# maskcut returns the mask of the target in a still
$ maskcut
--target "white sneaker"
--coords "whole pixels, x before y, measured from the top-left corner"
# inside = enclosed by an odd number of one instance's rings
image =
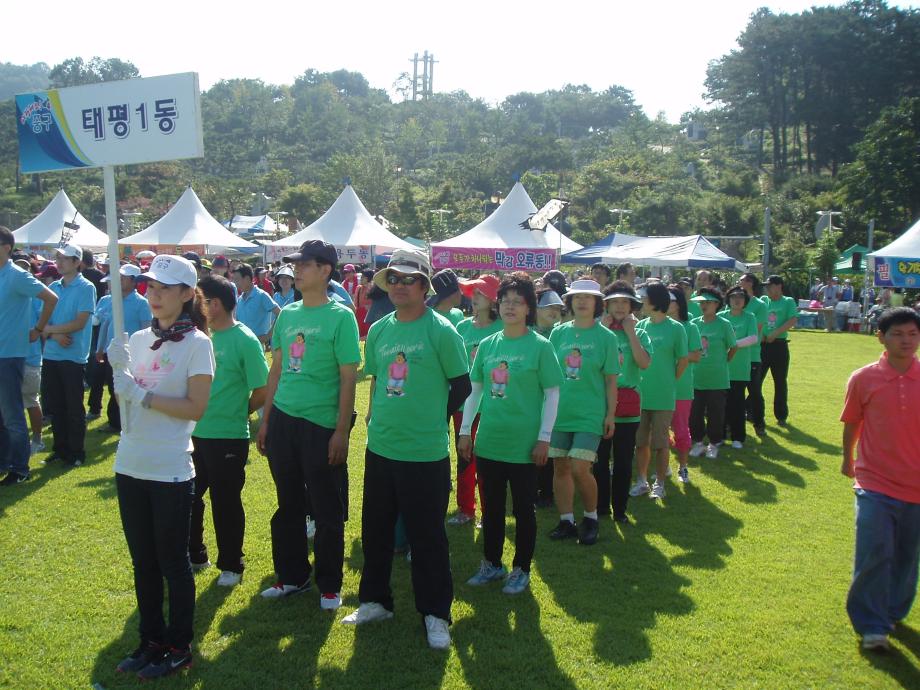
[[[884,651],[890,649],[890,645],[887,634],[865,634],[862,638],[862,649],[867,650],[882,650]]]
[[[323,593],[320,600],[321,610],[337,610],[341,605],[341,598],[340,593],[334,592],[336,593]]]
[[[651,490],[650,499],[661,499],[665,498],[666,494],[665,488],[663,483],[656,481],[653,486]]]
[[[450,645],[451,640],[448,628],[448,622],[432,615],[426,615],[424,619],[426,627],[429,646],[434,649],[447,649]]]
[[[630,490],[629,495],[633,497],[637,497],[645,494],[649,492],[649,484],[647,480],[640,479],[636,481],[636,482]]]
[[[316,525],[315,520],[310,519],[308,515],[305,528],[307,539],[313,539],[315,535],[316,529]]]
[[[731,446],[734,449],[742,449],[743,447],[743,443],[739,441],[735,440],[737,441],[732,441]]]
[[[216,583],[220,586],[233,587],[240,583],[242,578],[242,573],[239,573],[231,571],[222,571]]]
[[[705,456],[709,459],[714,459],[718,457],[719,447],[714,444],[709,444],[706,450]]]
[[[706,446],[702,442],[698,442],[693,444],[692,448],[690,449],[689,454],[692,457],[698,457],[702,455],[706,450]]]
[[[46,447],[43,440],[32,440],[30,443],[30,456],[44,451]]]
[[[678,473],[679,481],[686,484],[690,482],[689,477],[688,470],[689,469],[685,466],[679,468]]]
[[[288,596],[297,594],[308,591],[311,587],[311,583],[309,579],[300,586],[296,585],[278,583],[262,591],[261,596],[268,599],[275,598],[282,598]]]
[[[381,604],[374,602],[366,602],[359,605],[358,609],[343,618],[341,622],[348,625],[360,625],[379,620],[385,620],[393,618],[394,613],[384,608]]]

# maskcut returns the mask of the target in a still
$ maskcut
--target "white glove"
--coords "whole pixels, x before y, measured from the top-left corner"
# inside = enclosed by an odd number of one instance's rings
[[[128,334],[123,332],[122,339],[113,338],[107,349],[108,360],[110,365],[114,371],[123,370],[129,370],[131,362],[130,354],[128,350]]]
[[[148,391],[140,386],[131,374],[126,371],[117,368],[113,373],[113,385],[115,393],[121,401],[126,403],[141,404]]]

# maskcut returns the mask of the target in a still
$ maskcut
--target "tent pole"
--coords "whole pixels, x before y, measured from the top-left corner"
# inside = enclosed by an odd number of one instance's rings
[[[124,317],[123,298],[120,279],[120,259],[118,241],[118,228],[116,202],[114,169],[112,165],[103,166],[106,227],[108,239],[109,273],[110,278],[109,285],[111,300],[113,324],[113,338],[120,342],[124,342]],[[128,431],[128,417],[125,403],[119,400],[119,407],[123,430]]]

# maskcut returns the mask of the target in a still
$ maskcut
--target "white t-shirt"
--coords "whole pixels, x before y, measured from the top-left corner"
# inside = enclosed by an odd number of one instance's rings
[[[167,482],[184,482],[195,476],[191,455],[192,447],[191,436],[196,422],[189,420],[182,420],[136,404],[128,404],[127,409],[127,432],[123,431],[117,449],[114,468],[115,472],[144,480]],[[188,378],[197,375],[214,375],[215,362],[210,338],[197,329],[186,334],[181,342],[166,341],[156,350],[150,349],[156,338],[148,327],[133,334],[128,341],[131,360],[131,372],[140,386],[160,396],[182,398],[187,396]]]

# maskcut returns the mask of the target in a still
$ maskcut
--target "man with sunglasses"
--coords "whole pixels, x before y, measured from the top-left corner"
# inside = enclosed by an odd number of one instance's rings
[[[373,277],[376,286],[387,292],[396,310],[375,322],[368,333],[365,350],[365,371],[372,379],[367,417],[368,426],[362,518],[362,544],[364,563],[359,591],[360,607],[342,622],[355,625],[393,617],[393,600],[390,581],[397,516],[403,516],[412,556],[411,566],[416,609],[424,618],[430,648],[445,649],[450,645],[449,625],[453,590],[445,522],[450,490],[448,418],[459,409],[471,391],[467,357],[462,340],[450,322],[426,306],[425,298],[430,286],[430,266],[427,255],[417,250],[396,250],[386,268]]]

